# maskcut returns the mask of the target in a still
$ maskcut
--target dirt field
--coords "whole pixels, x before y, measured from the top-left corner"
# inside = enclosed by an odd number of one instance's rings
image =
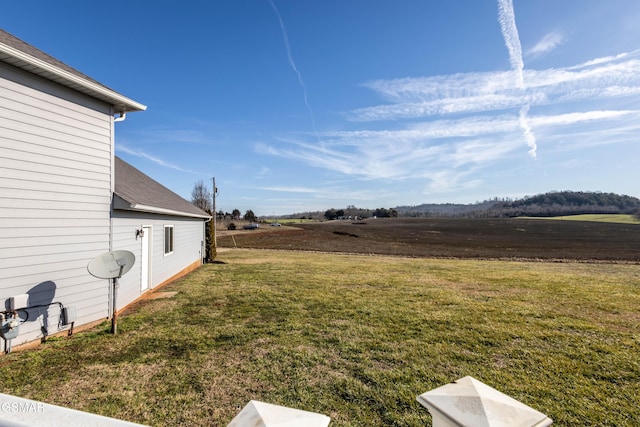
[[[576,260],[587,260],[640,262],[640,224],[625,224],[553,220],[543,221],[532,219],[375,219],[363,221],[330,221],[319,223],[308,223],[292,226],[272,227],[267,224],[256,230],[221,231],[218,237],[218,247],[234,247],[339,252],[427,257],[505,259]]]

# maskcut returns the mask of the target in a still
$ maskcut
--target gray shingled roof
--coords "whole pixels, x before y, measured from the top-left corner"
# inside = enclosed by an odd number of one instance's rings
[[[24,70],[91,96],[114,106],[115,111],[120,113],[146,110],[145,106],[122,95],[84,74],[18,38],[0,28],[0,61],[4,62]]]
[[[203,218],[210,218],[211,216],[151,178],[118,157],[115,157],[115,194],[118,198],[114,203],[114,208],[154,213]]]

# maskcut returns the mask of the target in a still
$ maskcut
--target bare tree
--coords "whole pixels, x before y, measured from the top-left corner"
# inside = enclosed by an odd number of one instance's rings
[[[196,182],[192,191],[191,200],[192,204],[208,213],[212,214],[212,207],[211,200],[212,194],[202,180]]]

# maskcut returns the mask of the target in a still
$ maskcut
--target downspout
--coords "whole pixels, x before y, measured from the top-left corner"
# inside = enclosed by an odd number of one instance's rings
[[[111,149],[112,149],[111,156],[111,194],[109,234],[109,251],[113,251],[114,229],[114,204],[115,182],[115,126],[112,124],[111,131],[111,142],[112,140]],[[116,299],[116,293],[117,279],[114,279],[113,287],[109,286],[109,293],[108,297],[109,301],[109,305],[108,312],[112,320],[112,332],[115,331],[116,311],[115,303]],[[119,112],[119,117],[114,117],[112,123],[123,122],[126,118],[126,112]]]

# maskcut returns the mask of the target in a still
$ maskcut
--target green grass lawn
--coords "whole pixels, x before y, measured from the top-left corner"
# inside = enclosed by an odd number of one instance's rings
[[[521,217],[519,218],[536,219],[567,220],[576,221],[588,221],[605,222],[629,224],[640,224],[640,221],[635,216],[626,214],[582,214],[580,215],[572,215],[552,217]]]
[[[279,219],[275,222],[279,222],[280,224],[287,225],[292,225],[304,223],[314,223],[319,221],[312,219],[300,219],[290,218],[288,219]]]
[[[558,426],[640,426],[640,266],[634,264],[562,263],[446,260],[249,250],[223,250],[218,257],[227,264],[210,264],[161,290],[179,292],[173,298],[144,301],[119,318],[119,336],[108,335],[109,323],[91,331],[52,340],[32,350],[17,351],[0,358],[1,391],[7,393],[151,425],[225,425],[252,399],[330,415],[333,426],[422,426],[430,424],[430,414],[416,402],[416,396],[468,374],[550,416]]]

